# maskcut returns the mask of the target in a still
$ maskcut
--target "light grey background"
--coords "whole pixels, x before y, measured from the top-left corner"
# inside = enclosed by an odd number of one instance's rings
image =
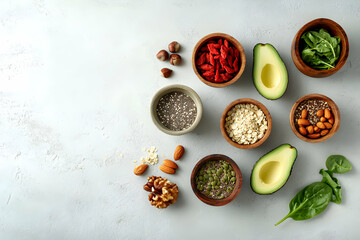
[[[360,210],[359,144],[360,36],[360,1],[298,1],[294,0],[270,1],[194,1],[48,0],[5,0],[0,2],[0,240],[35,239],[207,239],[355,239],[360,236],[357,217]],[[306,23],[320,17],[327,17],[339,23],[349,36],[350,54],[347,62],[341,70],[333,76],[322,79],[309,78],[297,70],[292,61],[290,53],[291,42],[296,32]],[[211,88],[199,81],[191,68],[191,55],[193,47],[200,38],[212,32],[228,33],[240,41],[246,52],[247,61],[245,71],[240,80],[232,86],[220,89]],[[353,163],[353,171],[338,177],[343,187],[343,203],[339,205],[331,203],[323,213],[312,220],[297,222],[290,219],[275,228],[275,223],[287,214],[289,200],[308,183],[321,180],[318,170],[325,167],[325,160],[329,154],[343,154]],[[204,105],[204,114],[201,123],[193,133],[178,137],[166,135],[156,129],[149,116],[149,104],[152,96],[160,87],[175,83],[191,86],[200,96]],[[233,158],[242,170],[244,181],[240,194],[232,203],[222,207],[211,207],[200,202],[192,192],[189,179],[192,168],[199,159],[211,153],[221,153]],[[261,147],[251,150],[235,149],[223,139],[219,127],[220,114],[229,102],[242,97],[249,97],[261,101],[269,110],[273,119],[273,130],[268,140]],[[323,143],[311,144],[301,141],[291,131],[288,118],[291,105],[303,95],[314,92],[327,95],[337,103],[341,112],[341,127],[333,138]],[[288,183],[277,193],[262,197],[252,192],[249,185],[250,172],[255,161],[264,154],[282,143],[290,143],[298,149],[299,155]],[[275,101],[265,100],[252,85],[252,48],[259,42],[273,44],[279,52],[289,71],[289,85],[284,97]],[[161,173],[157,166],[150,167],[144,176],[138,177],[133,174],[134,160],[143,156],[142,147],[157,146],[160,156],[172,157],[174,147],[179,144],[185,145],[186,154],[179,164],[179,171],[172,176]],[[180,193],[177,203],[164,211],[151,207],[142,188],[148,175],[163,175],[179,185]],[[174,39],[182,43],[183,66],[172,67],[174,74],[170,79],[160,77],[160,69],[171,65],[155,59],[155,54]]]

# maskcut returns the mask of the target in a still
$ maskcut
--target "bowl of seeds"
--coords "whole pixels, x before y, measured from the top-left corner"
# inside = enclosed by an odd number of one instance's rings
[[[154,96],[151,102],[150,110],[152,119],[156,127],[163,132],[170,135],[182,135],[190,132],[194,130],[201,120],[203,109],[202,102],[198,94],[191,88],[183,85],[175,84],[176,85],[171,85],[161,88]]]
[[[264,105],[254,99],[246,98],[238,99],[232,102],[225,108],[220,121],[220,128],[223,136],[232,146],[243,149],[251,149],[260,146],[269,137],[272,127],[272,119],[270,113]]]
[[[194,167],[191,176],[191,185],[194,193],[201,201],[209,205],[216,206],[221,206],[229,203],[235,199],[241,190],[242,184],[242,174],[237,164],[230,158],[224,155],[218,154],[212,154],[201,159]]]
[[[326,96],[319,94],[309,94],[302,97],[295,102],[290,112],[290,124],[291,128],[297,137],[304,141],[312,143],[322,142],[327,140],[333,136],[340,126],[340,112],[337,106],[334,101]]]

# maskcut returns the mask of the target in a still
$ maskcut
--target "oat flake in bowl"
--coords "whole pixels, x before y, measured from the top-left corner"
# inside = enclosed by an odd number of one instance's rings
[[[246,145],[253,144],[263,138],[265,133],[268,128],[268,123],[264,112],[255,105],[248,103],[243,104],[237,104],[227,113],[227,117],[225,119],[225,128],[228,135],[235,143]]]

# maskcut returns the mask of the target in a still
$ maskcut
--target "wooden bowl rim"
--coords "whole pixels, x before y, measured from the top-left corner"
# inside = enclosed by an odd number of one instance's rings
[[[206,156],[197,162],[192,171],[190,179],[191,183],[191,186],[194,193],[198,198],[198,199],[207,204],[213,206],[221,206],[225,205],[229,203],[235,199],[239,193],[241,189],[243,180],[241,171],[235,161],[234,161],[229,157],[225,155],[221,154],[212,154],[207,156]],[[235,184],[234,189],[230,195],[226,198],[222,199],[214,199],[207,197],[198,191],[196,187],[195,178],[197,173],[203,165],[207,162],[214,160],[223,160],[229,163],[232,167],[236,175],[236,180]]]
[[[233,37],[227,34],[223,33],[212,33],[203,37],[198,41],[193,50],[192,55],[192,66],[195,73],[200,80],[204,83],[212,87],[218,87],[216,88],[224,87],[228,86],[236,82],[240,77],[244,71],[246,63],[246,57],[245,52],[240,42]],[[196,55],[200,47],[206,42],[214,38],[224,38],[230,42],[239,50],[241,63],[240,68],[237,74],[229,81],[222,83],[214,83],[207,80],[201,76],[197,69],[196,64]]]
[[[289,118],[290,124],[290,126],[295,135],[302,140],[306,142],[312,143],[316,143],[323,142],[331,138],[337,131],[339,129],[341,120],[340,111],[338,107],[334,101],[328,97],[324,95],[316,93],[312,93],[304,96],[298,99],[293,105],[291,109]],[[304,101],[310,99],[316,99],[325,100],[329,105],[334,116],[334,124],[328,134],[323,137],[316,139],[311,139],[304,136],[300,134],[298,130],[296,129],[295,124],[294,122],[295,118],[294,114],[299,104]]]
[[[259,146],[264,143],[269,136],[271,132],[272,128],[272,118],[270,113],[266,107],[260,102],[254,99],[248,98],[243,98],[232,101],[227,107],[226,107],[222,114],[220,122],[220,126],[221,132],[223,136],[226,140],[228,142],[233,146],[242,149],[250,149],[255,148]],[[243,103],[250,103],[255,105],[263,111],[267,119],[268,124],[268,128],[265,133],[263,137],[258,141],[253,144],[243,145],[244,144],[239,144],[233,141],[227,134],[225,127],[225,119],[227,115],[227,114],[235,105]]]
[[[311,77],[316,77],[320,78],[329,76],[335,73],[342,68],[346,61],[348,57],[349,53],[349,43],[347,35],[343,28],[339,24],[334,21],[330,19],[324,18],[319,18],[311,21],[307,23],[302,27],[300,29],[295,36],[292,43],[292,58],[294,63],[299,70],[304,74]],[[306,31],[316,28],[317,25],[333,26],[326,29],[336,28],[338,32],[340,32],[339,36],[341,40],[341,53],[336,65],[333,69],[324,70],[320,70],[314,69],[309,66],[301,59],[300,46],[300,42],[302,34]]]

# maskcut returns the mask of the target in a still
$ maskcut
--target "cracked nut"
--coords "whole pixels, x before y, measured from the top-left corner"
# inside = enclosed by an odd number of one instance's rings
[[[161,71],[162,76],[165,78],[167,78],[171,76],[172,72],[172,70],[167,68],[162,68]]]
[[[178,195],[179,191],[177,185],[169,181],[165,178],[153,176],[149,177],[148,176],[148,181],[144,186],[144,190],[149,191],[148,199],[149,199],[151,205],[152,205],[159,209],[166,208],[170,205],[176,202]]]
[[[171,53],[175,53],[179,52],[179,51],[181,47],[179,43],[175,41],[171,42],[168,46],[168,48]]]
[[[176,54],[172,54],[171,56],[170,54],[170,64],[174,65],[178,65],[180,64],[182,60],[180,56],[181,55]]]
[[[165,50],[161,50],[157,53],[156,57],[161,61],[166,61],[169,57],[169,55],[167,51]]]

